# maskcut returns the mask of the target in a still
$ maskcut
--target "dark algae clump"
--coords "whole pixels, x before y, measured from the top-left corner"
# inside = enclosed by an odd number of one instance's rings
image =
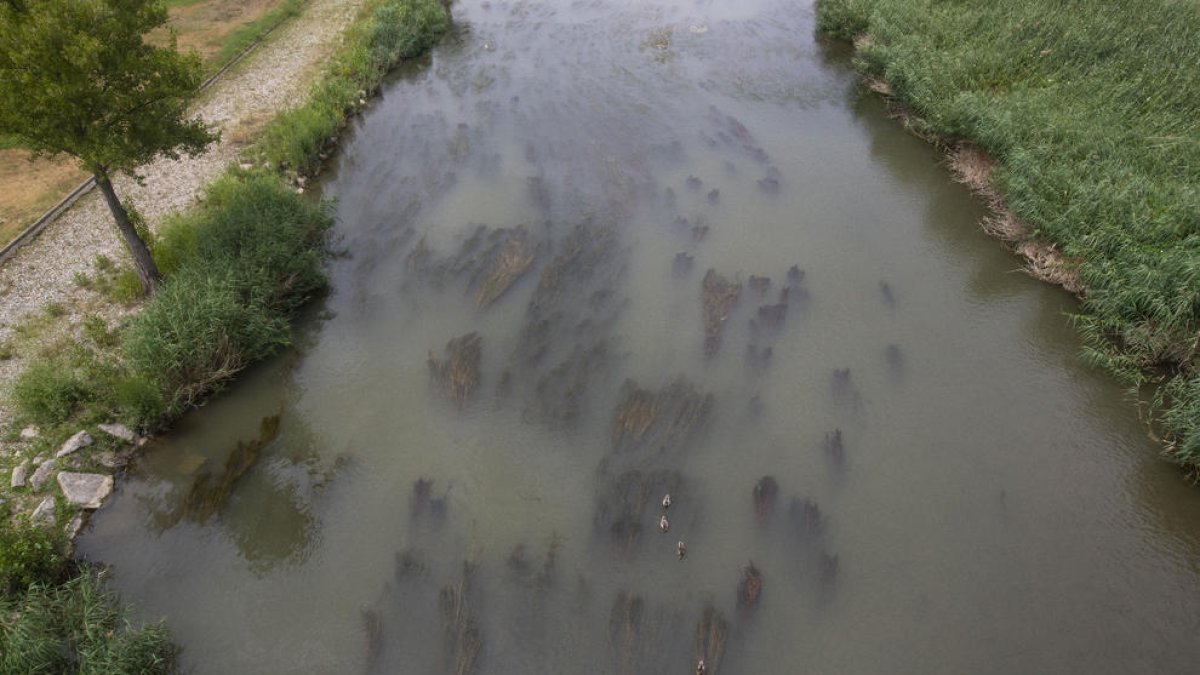
[[[449,340],[445,348],[445,356],[440,359],[431,351],[428,358],[431,381],[454,401],[460,409],[464,407],[479,383],[482,354],[482,339],[477,333],[474,332]]]
[[[701,283],[701,298],[704,328],[704,343],[705,353],[711,356],[716,354],[721,344],[721,332],[725,321],[741,293],[742,287],[740,282],[730,281],[713,269],[709,269]]]

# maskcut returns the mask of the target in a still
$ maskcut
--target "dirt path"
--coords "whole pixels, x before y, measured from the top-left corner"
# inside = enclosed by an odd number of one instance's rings
[[[169,213],[191,205],[200,190],[228,165],[262,125],[280,111],[301,104],[312,76],[335,46],[360,5],[362,0],[311,0],[304,13],[288,22],[248,59],[207,90],[195,108],[201,117],[222,131],[222,139],[201,156],[174,161],[160,160],[143,167],[144,185],[124,177],[115,183],[118,194],[134,203],[153,228]],[[37,238],[0,267],[0,344],[12,337],[16,325],[53,302],[65,310],[49,330],[57,332],[76,331],[85,313],[96,313],[112,321],[137,309],[120,306],[74,284],[73,275],[93,273],[93,262],[100,253],[115,261],[128,261],[101,195],[95,190],[82,198]],[[0,425],[11,419],[9,396],[14,381],[24,365],[19,354],[0,362]]]

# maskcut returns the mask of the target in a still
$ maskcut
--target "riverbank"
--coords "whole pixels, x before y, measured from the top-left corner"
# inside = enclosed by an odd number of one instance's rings
[[[855,42],[855,64],[878,90],[906,107],[905,123],[912,131],[948,149],[952,171],[984,196],[995,212],[984,226],[1028,258],[1036,275],[1062,284],[1081,298],[1083,312],[1072,318],[1085,339],[1084,358],[1121,378],[1138,397],[1153,432],[1161,438],[1167,456],[1194,473],[1200,466],[1200,247],[1195,218],[1200,204],[1200,78],[1190,46],[1200,41],[1200,8],[1191,3],[1078,1],[1067,6],[1015,0],[978,5],[930,5],[912,0],[818,0],[818,30],[829,36]]]
[[[123,176],[116,181],[117,193],[135,206],[153,231],[171,214],[192,205],[205,187],[232,162],[237,162],[273,117],[307,99],[307,88],[337,45],[337,41],[360,7],[362,1],[313,0],[302,15],[294,18],[245,61],[206,91],[196,103],[193,112],[221,132],[223,138],[198,157],[156,161],[143,168],[143,184]],[[125,264],[126,254],[111,225],[111,216],[99,193],[84,196],[37,238],[0,267],[0,356],[0,420],[11,421],[15,414],[9,395],[17,375],[40,345],[60,337],[80,337],[84,316],[95,315],[112,327],[136,311],[137,303],[127,295],[103,293],[84,280],[108,276],[109,269]],[[27,342],[21,337],[32,332],[36,339]]]
[[[143,171],[161,198],[144,202],[130,184],[123,185],[150,226],[151,250],[166,279],[156,295],[143,304],[114,302],[128,274],[123,256],[92,200],[66,214],[78,231],[57,227],[12,261],[6,296],[19,287],[32,310],[6,325],[7,369],[3,467],[12,480],[2,492],[5,532],[33,552],[24,559],[0,558],[0,573],[14,577],[27,567],[48,566],[59,538],[42,541],[26,523],[55,528],[66,520],[68,538],[80,530],[83,514],[98,507],[114,486],[111,475],[131,460],[144,432],[159,430],[245,367],[290,343],[290,316],[322,286],[323,231],[332,222],[324,206],[301,197],[303,180],[317,171],[328,145],[396,63],[425,51],[448,26],[448,11],[435,0],[366,0],[360,3],[318,2],[264,53],[224,86],[226,91],[257,76],[271,81],[259,98],[240,99],[261,111],[264,98],[280,104],[273,118],[241,113],[229,98],[210,91],[204,103],[232,113],[214,123],[235,121],[244,135],[224,141],[193,162],[156,163]],[[69,661],[86,660],[68,633],[52,632],[30,643],[14,623],[5,623],[2,641],[5,663],[22,673],[45,661],[47,644]],[[40,610],[38,586],[25,584],[2,598],[17,621]],[[93,593],[87,570],[77,570],[58,588],[67,593]],[[123,672],[165,672],[171,665],[157,646],[138,667]],[[109,235],[107,254],[81,248],[71,234]],[[185,212],[176,211],[208,183],[198,205]],[[42,267],[69,272],[70,287],[55,286],[60,278]],[[34,575],[37,583],[60,583],[59,575]],[[304,105],[286,109],[298,97]],[[306,97],[298,87],[311,84]]]
[[[192,175],[218,166],[198,205],[187,211],[164,212],[171,203],[157,200],[157,211],[134,199],[151,228],[151,249],[168,282],[145,304],[136,298],[118,302],[134,284],[117,243],[95,254],[95,263],[73,270],[68,290],[42,271],[41,284],[29,283],[41,307],[6,325],[7,360],[4,468],[11,471],[25,464],[30,475],[57,455],[68,458],[73,469],[104,452],[123,453],[137,434],[101,432],[98,424],[117,421],[140,433],[160,429],[244,367],[288,344],[288,316],[324,283],[320,274],[321,232],[331,222],[323,207],[302,197],[304,181],[315,173],[348,116],[361,109],[390,67],[427,49],[448,26],[447,13],[435,0],[372,0],[362,3],[340,46],[322,56],[327,65],[313,81],[307,102],[263,123],[253,143],[212,150]],[[31,272],[66,243],[60,227],[11,261]],[[87,452],[61,452],[66,441],[80,432],[111,441],[86,444]],[[180,180],[164,195],[180,201],[192,199],[189,182]],[[10,507],[40,491],[39,487],[7,495]],[[147,183],[172,178],[154,170],[177,166],[147,167]],[[70,224],[85,227],[103,214],[79,208],[87,218]],[[242,161],[240,165],[217,164],[225,157]],[[67,294],[62,301],[52,299],[55,292]]]

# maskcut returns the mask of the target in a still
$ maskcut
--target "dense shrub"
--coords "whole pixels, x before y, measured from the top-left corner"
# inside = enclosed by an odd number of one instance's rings
[[[321,153],[344,124],[346,114],[356,109],[363,93],[375,91],[384,76],[400,59],[414,57],[429,48],[449,27],[449,15],[439,0],[369,0],[362,10],[365,20],[356,22],[348,32],[345,44],[333,57],[312,90],[307,104],[279,115],[266,129],[258,146],[260,154],[272,164],[306,174],[312,173],[319,166]]]
[[[113,400],[121,418],[137,427],[146,428],[152,426],[154,422],[163,416],[166,409],[165,394],[156,381],[140,375],[127,373],[118,378],[113,384],[112,391]]]
[[[817,20],[818,30],[830,36],[844,40],[851,41],[866,33],[869,26],[869,18],[870,0],[822,0],[818,5]]]
[[[331,221],[325,209],[308,203],[282,186],[277,178],[263,173],[238,173],[221,178],[208,189],[205,208],[173,222],[160,240],[160,252],[169,250],[174,269],[155,296],[124,332],[121,349],[137,378],[122,381],[120,391],[125,402],[146,409],[155,401],[143,384],[154,383],[169,408],[168,414],[177,413],[244,367],[290,343],[290,313],[325,284],[320,256],[322,236]]]
[[[32,525],[27,519],[19,518],[8,524],[0,526],[0,596],[9,597],[19,596],[36,583],[44,585],[57,583],[63,579],[67,571],[67,559],[60,553],[64,537],[55,530],[50,530]],[[15,672],[6,670],[0,672]]]
[[[94,347],[83,343],[73,343],[65,346],[61,345],[50,354],[34,361],[18,377],[13,389],[13,399],[18,409],[26,419],[47,428],[53,428],[71,420],[78,424],[87,424],[118,413],[118,408],[113,399],[113,387],[125,374],[122,366],[99,356]],[[116,341],[107,335],[102,336],[106,342]]]
[[[74,564],[63,554],[64,536],[57,528],[47,529],[32,525],[25,518],[12,521],[0,521],[0,673],[77,673],[81,675],[146,674],[170,673],[174,671],[175,651],[167,631],[161,623],[135,629],[125,620],[126,611],[92,571]]]
[[[241,298],[249,304],[262,304],[271,310],[290,311],[306,301],[326,283],[321,267],[323,235],[332,222],[326,208],[309,203],[281,185],[276,176],[260,173],[223,177],[208,188],[206,200],[207,205],[197,226],[194,256],[186,261],[187,268],[211,272],[213,276],[221,276],[232,268]]]
[[[269,311],[260,304],[244,302],[236,270],[228,268],[214,275],[210,270],[184,270],[162,286],[155,298],[131,324],[125,335],[124,351],[132,366],[139,374],[158,383],[159,389],[171,399],[172,407],[185,406],[250,363],[287,344],[289,327],[286,317]]]
[[[94,398],[94,393],[89,386],[76,372],[64,357],[50,360],[35,361],[20,374],[14,386],[13,397],[18,409],[32,421],[40,425],[51,426],[64,422],[85,402]]]
[[[7,595],[0,599],[0,673],[76,673],[80,675],[102,675],[125,674],[151,675],[174,672],[175,650],[167,630],[161,623],[134,629],[125,618],[125,610],[94,573],[81,569],[74,577],[61,584],[34,584],[21,596]]]

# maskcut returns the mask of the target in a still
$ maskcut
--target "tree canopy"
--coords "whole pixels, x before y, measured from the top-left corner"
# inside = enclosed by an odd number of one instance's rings
[[[180,153],[197,154],[215,138],[200,118],[187,118],[187,106],[202,80],[202,66],[198,55],[177,53],[173,33],[166,48],[147,44],[144,35],[168,22],[167,10],[162,0],[0,0],[0,134],[15,138],[35,156],[65,153],[77,157],[84,169],[94,174],[132,256],[144,289],[151,292],[159,276],[145,243],[141,240],[114,191],[109,177],[116,171],[134,174],[137,168],[159,155],[177,158]]]
[[[0,132],[13,136],[37,155],[65,153],[78,157],[87,171],[131,171],[158,155],[177,156],[179,152],[197,153],[213,139],[200,119],[186,119],[186,106],[203,78],[200,57],[176,53],[173,38],[168,49],[145,43],[144,34],[167,23],[167,12],[162,0],[6,0],[0,3]]]

